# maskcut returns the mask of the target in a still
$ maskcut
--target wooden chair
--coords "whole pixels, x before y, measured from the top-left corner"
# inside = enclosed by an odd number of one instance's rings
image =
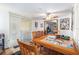
[[[33,32],[32,33],[33,39],[38,38],[42,36],[44,36],[44,31],[35,31]]]
[[[23,42],[18,39],[17,40],[20,47],[21,53],[23,55],[34,55],[38,54],[37,49],[37,47],[35,46],[30,45]]]

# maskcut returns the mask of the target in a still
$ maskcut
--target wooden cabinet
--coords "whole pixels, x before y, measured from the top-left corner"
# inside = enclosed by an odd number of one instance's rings
[[[44,24],[44,30],[46,33],[44,34],[58,34],[58,20],[52,20],[48,21],[45,21]]]

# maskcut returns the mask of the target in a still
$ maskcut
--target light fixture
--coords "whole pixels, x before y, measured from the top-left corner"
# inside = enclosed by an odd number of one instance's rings
[[[47,13],[53,13],[53,9],[49,9],[48,8]]]
[[[40,14],[38,15],[44,17],[48,16],[44,13],[42,13]]]

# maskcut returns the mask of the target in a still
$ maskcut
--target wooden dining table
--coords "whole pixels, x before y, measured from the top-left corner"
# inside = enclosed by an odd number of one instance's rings
[[[65,47],[55,44],[49,43],[41,40],[45,40],[43,39],[45,38],[49,35],[45,35],[43,36],[42,36],[38,38],[34,38],[33,41],[35,43],[43,46],[52,50],[56,51],[65,55],[79,55],[79,52],[73,47],[74,48],[69,48]]]

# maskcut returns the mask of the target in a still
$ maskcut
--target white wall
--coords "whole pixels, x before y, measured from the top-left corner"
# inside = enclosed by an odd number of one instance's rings
[[[8,6],[1,4],[0,5],[0,32],[6,33],[4,34],[6,35],[5,42],[5,48],[11,47],[10,46],[10,41],[9,34],[10,36],[9,31],[9,23],[10,17],[9,16],[9,12],[15,13],[26,17],[25,13],[15,9],[11,8],[8,7]]]
[[[9,41],[8,43],[9,39],[8,41],[9,35],[9,16],[8,12],[5,11],[0,9],[0,33],[3,32],[1,33],[5,33],[6,38],[5,39],[6,43],[5,41],[5,47],[8,47]]]
[[[79,4],[75,4],[74,7],[73,11],[74,13],[74,18],[73,16],[74,20],[74,28],[72,29],[74,29],[73,33],[74,35],[74,39],[78,46],[78,50],[79,48]]]
[[[44,20],[32,20],[32,31],[44,31]],[[38,27],[36,29],[35,25],[35,22],[38,22]],[[43,24],[43,27],[39,26],[42,24]]]
[[[10,22],[9,26],[10,26],[9,30],[10,34],[9,32],[10,36],[9,39],[10,37],[10,47],[12,47],[18,45],[17,40],[18,39],[25,41],[31,41],[32,37],[31,33],[32,29],[32,21],[20,15],[14,14],[15,13],[10,13]]]

